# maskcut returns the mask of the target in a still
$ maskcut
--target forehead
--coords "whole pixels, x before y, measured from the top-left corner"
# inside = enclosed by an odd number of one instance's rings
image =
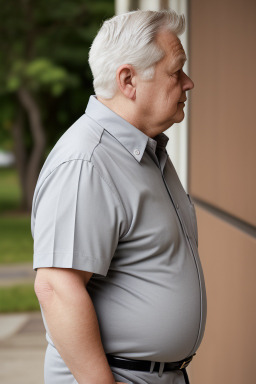
[[[164,50],[165,54],[164,60],[167,60],[173,62],[173,63],[180,62],[184,63],[186,60],[186,55],[183,47],[179,38],[173,33],[169,31],[162,31],[157,35],[156,40],[157,44]]]

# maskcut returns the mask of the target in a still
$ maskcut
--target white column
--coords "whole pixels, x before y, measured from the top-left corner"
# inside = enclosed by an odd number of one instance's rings
[[[142,10],[160,10],[160,0],[140,0],[139,3],[139,9]]]
[[[188,147],[188,121],[187,116],[188,110],[189,96],[189,92],[187,92],[187,97],[188,99],[184,108],[185,116],[184,120],[180,124],[175,124],[166,131],[165,133],[170,139],[167,146],[167,150],[170,157],[174,165],[183,186],[186,191],[188,186]],[[183,46],[189,60],[188,53],[188,0],[169,0],[169,8],[175,10],[179,14],[184,14],[186,21],[186,30],[180,37]],[[184,66],[184,70],[188,75],[188,62],[186,62]]]
[[[117,15],[128,12],[129,11],[129,7],[130,1],[128,0],[115,0],[115,14]]]
[[[187,101],[184,109],[185,117],[181,123],[175,124],[166,131],[165,133],[170,139],[167,146],[168,153],[175,167],[184,188],[187,192],[188,166],[188,121],[187,117],[189,100],[189,91],[187,94]],[[173,9],[179,14],[184,14],[186,21],[186,31],[179,37],[189,60],[188,43],[188,0],[169,0],[169,8]],[[142,10],[160,10],[161,6],[161,0],[139,0],[138,4],[138,8]],[[124,13],[129,11],[129,0],[115,0],[115,10],[116,14]],[[184,66],[184,70],[188,75],[188,60]]]

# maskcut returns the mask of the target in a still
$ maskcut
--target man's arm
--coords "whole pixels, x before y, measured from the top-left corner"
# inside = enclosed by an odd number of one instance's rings
[[[38,268],[34,286],[35,292],[43,310],[44,316],[50,332],[50,335],[58,351],[79,384],[114,384],[115,380],[110,368],[102,345],[97,317],[92,301],[86,289],[86,285],[93,274],[88,272],[65,268],[52,268]]]

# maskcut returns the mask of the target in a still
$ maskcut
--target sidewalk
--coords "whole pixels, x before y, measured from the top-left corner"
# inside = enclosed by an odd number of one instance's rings
[[[34,312],[10,313],[0,313],[0,383],[7,384],[44,384],[43,374],[44,364],[44,357],[47,344],[45,337],[45,331],[40,311],[32,311]],[[11,286],[16,284],[29,283],[33,283],[37,272],[33,271],[31,262],[30,263],[1,266],[0,271],[0,286]]]
[[[10,264],[4,265],[3,263],[0,267],[0,286],[11,286],[16,284],[29,283],[33,283],[35,279],[36,275],[36,271],[33,270],[33,266],[32,263],[22,263],[18,264]]]
[[[44,384],[43,375],[44,356],[47,345],[45,337],[45,331],[40,311],[38,312],[28,312],[13,314],[0,314],[0,383],[9,384]]]

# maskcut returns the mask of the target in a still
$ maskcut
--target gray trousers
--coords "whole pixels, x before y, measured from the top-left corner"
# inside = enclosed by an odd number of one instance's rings
[[[135,371],[122,369],[110,366],[111,369],[116,381],[120,381],[129,384],[185,384],[184,374],[180,370],[175,371],[171,371],[163,372],[161,377],[158,376],[158,372],[152,372],[152,373],[140,371]]]
[[[180,370],[163,372],[161,377],[158,376],[158,372],[148,372],[129,370],[114,367],[110,366],[115,379],[117,381],[123,382],[129,384],[186,384],[184,376]],[[78,384],[74,377],[66,365],[55,347],[48,343],[45,355],[44,368],[44,376],[45,384]]]

